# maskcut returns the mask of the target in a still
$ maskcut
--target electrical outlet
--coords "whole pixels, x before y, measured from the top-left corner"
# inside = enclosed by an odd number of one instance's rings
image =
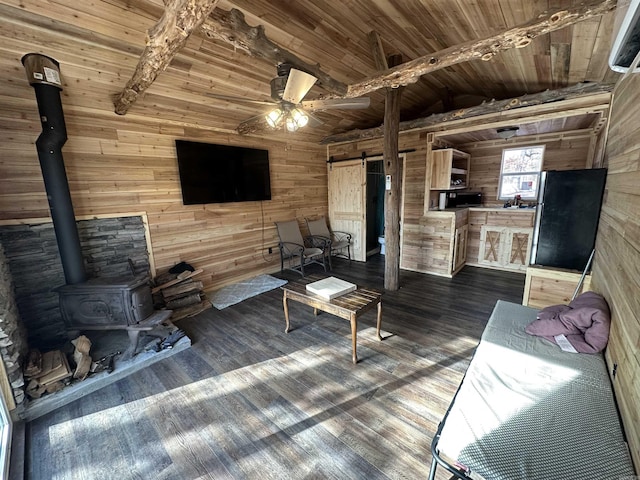
[[[271,254],[273,253],[273,247],[269,247],[268,249],[268,253]]]

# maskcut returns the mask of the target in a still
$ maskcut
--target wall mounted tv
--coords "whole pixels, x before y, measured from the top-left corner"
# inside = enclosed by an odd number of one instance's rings
[[[212,144],[180,140],[175,140],[183,201],[184,205],[235,202],[271,200],[269,163],[268,150]]]

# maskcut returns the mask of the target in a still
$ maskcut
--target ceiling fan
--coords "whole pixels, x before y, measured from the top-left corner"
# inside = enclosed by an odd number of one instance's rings
[[[206,94],[211,97],[234,102],[239,102],[270,106],[272,108],[267,112],[242,123],[262,117],[267,125],[274,129],[283,127],[290,132],[294,132],[310,123],[318,125],[323,123],[309,112],[333,109],[363,109],[369,107],[370,99],[366,97],[344,99],[302,100],[316,82],[316,77],[303,71],[293,68],[291,64],[284,63],[277,66],[277,76],[270,81],[272,101],[260,101],[210,93]]]

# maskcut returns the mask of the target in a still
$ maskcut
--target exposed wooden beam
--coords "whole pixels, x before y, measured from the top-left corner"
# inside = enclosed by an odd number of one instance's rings
[[[536,37],[615,10],[616,6],[616,0],[592,0],[571,8],[545,13],[526,23],[482,39],[467,42],[412,60],[356,83],[349,85],[346,97],[359,97],[385,87],[397,87],[414,83],[423,75],[460,63],[472,60],[481,59],[487,62],[500,52],[509,49],[526,47]]]
[[[383,47],[381,38],[377,31],[370,31],[368,34],[368,38],[375,64],[378,71],[383,71],[389,68]]]
[[[210,39],[219,40],[230,44],[249,55],[268,60],[275,64],[282,63],[290,63],[296,68],[315,76],[318,80],[317,84],[321,86],[326,90],[337,96],[344,96],[348,90],[346,84],[340,82],[321,70],[319,65],[306,62],[291,52],[284,49],[273,42],[266,36],[262,24],[252,28],[246,22],[243,13],[236,9],[228,11],[217,8],[201,27],[201,31]]]
[[[604,93],[610,93],[613,89],[613,84],[585,83],[580,83],[573,86],[555,90],[547,90],[539,93],[523,95],[519,97],[504,100],[485,102],[477,106],[452,111],[440,114],[436,114],[414,120],[400,122],[399,131],[405,131],[430,127],[456,120],[470,119],[486,115],[555,102],[563,100],[568,100],[591,96]],[[384,130],[383,125],[369,129],[357,130],[329,136],[322,140],[320,144],[325,144],[375,138],[384,136]]]
[[[124,115],[141,94],[154,82],[160,72],[164,70],[186,43],[190,35],[199,28],[218,3],[218,0],[165,0],[165,10],[162,16],[155,25],[148,30],[146,46],[140,58],[132,77],[127,83],[123,91],[116,95],[114,99],[115,112],[120,115]]]

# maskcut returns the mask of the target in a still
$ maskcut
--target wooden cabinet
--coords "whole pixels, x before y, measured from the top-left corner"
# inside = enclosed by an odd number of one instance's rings
[[[529,252],[532,238],[535,210],[526,209],[483,208],[471,207],[469,211],[467,250],[467,265],[492,268],[510,271],[524,272],[529,260]]]
[[[506,227],[498,226],[483,225],[481,228],[480,247],[478,261],[479,265],[502,266],[504,254],[504,239],[506,235]]]
[[[480,237],[480,244],[478,262],[479,265],[492,266],[507,270],[520,270],[525,271],[528,265],[532,236],[533,228],[526,228],[502,226],[482,225]]]
[[[509,228],[506,237],[507,242],[505,250],[505,267],[511,269],[525,271],[529,263],[533,232],[533,228]]]
[[[463,189],[468,187],[468,178],[470,163],[470,154],[451,148],[435,150],[431,151],[431,190],[446,190]]]
[[[421,219],[420,231],[415,234],[409,231],[407,239],[419,247],[412,256],[419,268],[411,268],[417,271],[451,277],[465,265],[466,255],[468,220],[468,208],[442,211],[430,211]]]
[[[453,273],[457,272],[461,268],[465,265],[466,261],[467,244],[468,234],[468,224],[466,224],[456,228],[454,236],[453,258],[452,265]]]
[[[522,304],[534,308],[541,309],[548,306],[562,304],[568,304],[571,300],[581,279],[582,273],[568,270],[536,266],[529,266],[526,271],[526,277]],[[584,280],[577,294],[579,294],[590,290],[591,282],[591,274],[585,276]]]

